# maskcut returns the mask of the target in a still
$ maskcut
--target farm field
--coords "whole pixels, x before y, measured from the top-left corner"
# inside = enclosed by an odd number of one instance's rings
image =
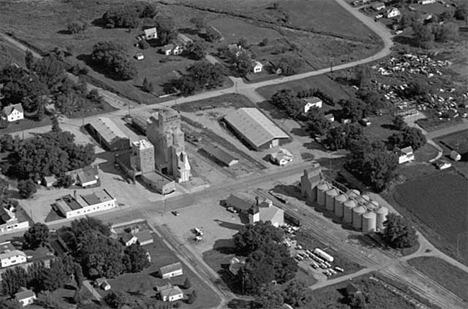
[[[159,268],[179,261],[175,255],[165,244],[160,238],[153,234],[154,243],[143,247],[150,253],[152,260],[152,265],[140,273],[130,274],[124,274],[114,279],[109,281],[113,291],[122,291],[127,292],[132,300],[137,303],[143,301],[141,296],[152,297],[155,295],[155,286],[167,284],[168,280],[161,279],[158,275]],[[218,297],[188,268],[183,264],[184,275],[170,279],[170,283],[174,285],[183,284],[187,276],[193,285],[189,290],[183,290],[184,294],[189,293],[194,289],[196,289],[198,296],[197,300],[194,305],[203,308],[208,308],[216,306],[219,302]],[[183,301],[179,301],[181,308],[193,308],[193,305],[188,305]],[[104,295],[109,292],[98,290],[100,294]]]
[[[435,244],[451,250],[453,255],[459,253],[461,258],[468,258],[468,229],[468,191],[467,180],[456,172],[450,171],[432,173],[426,176],[422,176],[397,187],[393,193],[392,197],[396,203],[422,222],[422,231],[428,233],[431,241],[433,240]]]
[[[466,288],[468,285],[468,274],[465,272],[441,259],[434,257],[418,257],[408,261],[408,263],[422,272],[426,275],[440,284],[461,298],[468,301],[468,292]]]

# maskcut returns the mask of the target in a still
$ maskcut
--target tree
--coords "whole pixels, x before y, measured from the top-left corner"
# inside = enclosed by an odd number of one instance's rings
[[[22,198],[27,199],[31,197],[37,192],[37,188],[35,182],[30,179],[26,180],[23,180],[19,181],[17,186],[18,188],[19,193]]]
[[[449,8],[443,12],[439,15],[439,18],[440,20],[445,22],[452,21],[455,19],[455,10],[451,9],[453,8]]]
[[[308,304],[312,298],[311,291],[306,285],[303,281],[297,280],[293,280],[288,283],[284,291],[284,296],[285,302],[295,307],[303,306]]]
[[[126,272],[136,273],[141,271],[146,268],[150,265],[147,254],[146,250],[137,244],[133,244],[125,248],[124,252],[123,263],[125,267]]]
[[[301,114],[303,109],[303,100],[298,98],[294,92],[290,89],[280,89],[271,97],[270,102],[274,105],[285,111],[291,117],[295,118]]]
[[[254,225],[250,224],[242,228],[238,233],[234,235],[234,242],[236,250],[239,254],[247,255],[257,250],[262,247],[267,246],[273,242],[277,243],[281,243],[284,238],[284,233],[281,229],[277,228],[270,223],[272,222],[258,222]]]
[[[183,289],[187,289],[191,288],[192,284],[188,277],[187,277],[184,282],[182,286]]]
[[[248,49],[249,45],[247,39],[243,37],[241,38],[240,38],[237,44],[242,48],[244,49]]]
[[[22,308],[22,305],[15,299],[1,299],[0,302],[0,309],[18,309]]]
[[[124,305],[127,304],[128,301],[127,296],[124,292],[117,292],[113,291],[109,293],[104,297],[105,302],[112,308],[119,308]]]
[[[459,29],[458,25],[452,22],[445,22],[447,23],[433,25],[433,32],[435,40],[435,41],[440,42],[452,41],[457,39],[459,35]]]
[[[395,129],[400,130],[401,130],[407,126],[405,120],[404,122],[404,118],[400,115],[395,115],[393,119],[392,120],[393,125]]]
[[[193,304],[196,300],[198,296],[196,290],[193,290],[192,293],[189,294],[187,301],[188,304]]]
[[[1,284],[2,288],[2,295],[8,295],[12,296],[19,291],[20,286],[27,286],[27,274],[24,268],[18,266],[13,268],[7,268],[2,275],[2,280]]]
[[[139,42],[139,46],[142,50],[149,49],[150,45],[149,44],[146,40],[142,40]]]
[[[35,65],[35,60],[33,54],[30,50],[27,50],[25,53],[25,60],[26,68],[29,70],[33,70],[33,69]]]
[[[298,71],[303,65],[303,60],[297,56],[293,54],[287,54],[280,58],[278,62],[278,68],[281,69],[282,74],[288,76],[296,74]]]
[[[413,29],[413,37],[416,43],[419,47],[427,48],[431,48],[433,44],[434,39],[434,35],[432,31],[431,25],[424,25],[420,23],[414,23],[412,27]]]
[[[284,299],[283,294],[280,288],[273,284],[269,283],[263,285],[259,290],[258,294],[255,299],[255,303],[259,308],[272,309],[280,308],[284,303]]]
[[[136,28],[140,21],[139,19],[147,18],[151,19],[157,14],[157,10],[155,4],[144,2],[138,1],[122,6],[113,6],[103,15],[102,20],[108,28]]]
[[[67,26],[67,30],[68,30],[70,34],[76,34],[84,32],[87,28],[87,24],[83,22],[75,21],[71,21]]]
[[[38,248],[46,245],[49,241],[49,230],[48,226],[42,223],[37,222],[27,230],[23,236],[23,246],[30,249],[34,250]]]
[[[58,309],[62,308],[62,306],[51,293],[50,291],[45,291],[38,294],[35,303],[43,308],[48,309]]]
[[[261,41],[260,46],[267,46],[269,42],[268,38],[265,38]]]
[[[307,128],[312,137],[325,135],[331,127],[331,125],[330,121],[326,119],[324,114],[322,110],[320,108],[316,107],[311,107],[307,113]]]
[[[363,133],[362,127],[355,124],[344,124],[332,128],[327,132],[325,142],[332,150],[345,149],[349,149],[353,144],[358,143],[364,142],[366,139]]]
[[[165,45],[167,44],[176,37],[177,33],[175,27],[174,19],[170,16],[161,14],[156,17],[156,27],[158,30],[158,38],[160,42],[160,44]]]
[[[355,67],[355,71],[356,85],[359,87],[361,87],[369,83],[369,82],[372,78],[373,74],[373,72],[369,66],[367,65],[360,65]]]
[[[366,116],[366,111],[367,107],[366,106],[362,101],[358,100],[346,100],[342,99],[339,103],[343,108],[342,112],[343,116],[343,118],[348,119],[349,119],[353,122],[356,122]]]
[[[94,231],[105,236],[110,236],[111,234],[110,228],[110,224],[106,224],[99,219],[92,217],[87,216],[82,218],[76,219],[71,222],[71,228],[75,236],[78,237],[84,234],[89,231]]]
[[[134,63],[129,61],[126,53],[122,45],[113,41],[101,41],[94,45],[93,50],[91,57],[92,61],[98,65],[108,69],[115,73],[117,77],[123,80],[133,79],[138,73]]]
[[[427,142],[425,135],[418,128],[412,127],[405,127],[399,132],[395,133],[389,137],[389,142],[395,146],[401,148],[411,146],[415,150],[420,148]]]
[[[151,82],[145,77],[143,82],[142,89],[142,90],[146,92],[151,93],[154,91],[154,87],[152,83],[153,82]]]
[[[367,304],[368,302],[365,295],[361,293],[356,293],[348,295],[347,296],[346,301],[352,309],[366,309],[368,308]]]
[[[193,93],[202,89],[213,89],[218,87],[222,85],[224,81],[225,72],[224,67],[217,63],[213,65],[207,61],[197,61],[187,69],[187,74],[183,76],[174,82],[175,87],[179,89],[184,95],[193,94]]]
[[[418,236],[413,226],[404,218],[394,213],[390,213],[387,217],[387,220],[383,223],[384,227],[384,230],[382,234],[382,238],[392,247],[400,249],[403,248],[408,248],[413,246],[417,244],[418,240]]]
[[[69,278],[66,273],[63,263],[60,259],[50,261],[50,268],[44,268],[41,277],[42,286],[43,290],[47,290],[52,292],[61,287],[67,282]]]
[[[200,29],[206,28],[207,24],[204,16],[195,16],[190,19],[190,22],[194,24],[197,30],[202,30]]]
[[[60,132],[63,130],[60,127],[60,125],[58,115],[55,114],[51,117],[52,123],[51,131],[54,132]]]
[[[195,59],[195,60],[199,60],[203,59],[206,55],[206,46],[204,42],[199,40],[195,40],[197,41],[189,42],[189,44],[187,46],[187,51],[191,57]]]
[[[246,77],[253,69],[252,61],[250,57],[247,53],[243,52],[236,57],[235,58],[234,62],[234,66],[238,74],[242,77]]]
[[[81,265],[77,263],[74,263],[74,274],[73,272],[75,282],[78,290],[82,287],[84,277]]]
[[[459,5],[456,9],[454,14],[455,18],[459,20],[463,20],[468,21],[468,6],[466,3],[462,3],[464,4]]]

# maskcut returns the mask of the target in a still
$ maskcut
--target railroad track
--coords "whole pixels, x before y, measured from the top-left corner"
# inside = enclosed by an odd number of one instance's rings
[[[411,296],[406,292],[395,286],[385,281],[372,276],[370,279],[380,283],[386,288],[393,292],[394,293],[405,298],[408,302],[412,304],[416,307],[422,309],[431,309],[422,303],[418,300]]]

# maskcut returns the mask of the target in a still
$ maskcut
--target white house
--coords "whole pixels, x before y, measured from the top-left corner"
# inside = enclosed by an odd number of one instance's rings
[[[19,292],[15,294],[15,299],[19,302],[22,307],[32,304],[36,298],[36,294],[31,290],[29,290],[21,286]]]
[[[82,168],[67,172],[66,174],[70,175],[73,179],[74,180],[74,184],[77,184],[84,188],[98,184],[99,176],[99,170],[97,165],[91,165]]]
[[[146,40],[147,40],[158,39],[157,30],[154,26],[153,28],[149,28],[144,30],[144,36]]]
[[[316,97],[311,97],[303,99],[303,112],[306,113],[313,107],[322,108],[323,102],[322,100]]]
[[[374,3],[372,6],[372,7],[375,11],[379,11],[385,9],[385,4],[381,2],[376,2],[378,3]]]
[[[19,264],[26,263],[27,261],[27,255],[23,252],[19,250],[15,250],[17,249],[9,242],[5,242],[5,243],[0,244],[1,251],[0,256],[0,265],[2,268],[11,266]]]
[[[24,119],[24,111],[22,106],[21,103],[17,103],[19,104],[14,104],[6,106],[3,109],[3,113],[6,118],[8,122],[12,122]]]
[[[250,61],[252,62],[252,69],[253,73],[258,73],[262,72],[263,68],[263,64],[261,62],[254,60]]]
[[[422,0],[418,1],[418,3],[423,5],[428,4],[434,3],[437,1],[435,0]]]
[[[132,244],[136,244],[138,240],[138,238],[134,235],[130,233],[125,233],[125,234],[121,236],[120,241],[126,246],[131,246]]]
[[[450,154],[450,158],[455,161],[459,161],[461,160],[461,156],[457,151],[453,150],[452,150]]]
[[[183,49],[180,45],[172,43],[169,43],[161,48],[161,52],[165,55],[167,56],[172,55],[178,55],[182,54],[183,50]]]
[[[245,260],[242,260],[236,257],[234,257],[230,260],[229,269],[230,273],[235,276],[237,275],[239,271],[245,263]]]
[[[178,276],[183,275],[183,270],[182,266],[180,262],[176,262],[178,263],[171,264],[160,268],[160,273],[162,278],[165,279],[174,277]]]
[[[396,146],[394,150],[398,157],[398,163],[400,164],[412,161],[415,159],[413,150],[414,149],[410,146],[406,147],[401,149],[397,147]]]
[[[139,61],[144,59],[144,57],[143,53],[136,53],[134,57],[135,57],[136,60],[140,60]]]
[[[0,207],[0,233],[1,233],[18,229],[25,229],[29,227],[29,221],[22,219],[25,221],[19,221],[18,217],[16,217],[16,213],[10,209],[2,207]]]
[[[111,285],[108,282],[106,278],[102,277],[101,278],[97,278],[95,281],[95,286],[100,288],[106,291],[111,289]]]
[[[393,18],[401,15],[401,13],[399,9],[397,8],[393,8],[389,10],[386,13],[386,18]]]
[[[161,300],[171,302],[176,301],[180,299],[183,299],[184,296],[182,290],[177,286],[173,286],[169,283],[168,285],[157,287]]]
[[[276,206],[270,205],[268,207],[254,206],[249,214],[249,224],[253,224],[260,221],[267,222],[271,222],[272,226],[279,227],[284,225],[284,211]]]

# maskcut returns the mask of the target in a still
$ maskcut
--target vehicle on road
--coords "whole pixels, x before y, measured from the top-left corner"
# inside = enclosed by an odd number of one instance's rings
[[[203,236],[203,234],[202,230],[196,227],[193,229],[193,232],[198,236]]]
[[[178,216],[181,214],[177,211],[172,211],[172,213],[174,216]]]

